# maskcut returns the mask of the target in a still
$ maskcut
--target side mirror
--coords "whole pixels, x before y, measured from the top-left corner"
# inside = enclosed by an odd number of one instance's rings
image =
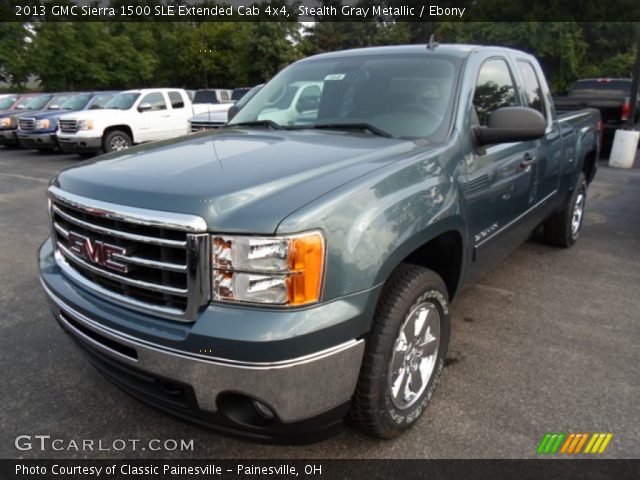
[[[151,110],[152,106],[150,104],[146,103],[143,103],[138,106],[138,111],[141,112],[147,111]]]
[[[545,119],[541,113],[534,109],[527,107],[514,106],[498,108],[489,116],[488,126],[474,126],[472,129],[477,145],[481,146],[494,144],[533,140],[541,138],[545,133],[547,124]]]
[[[239,111],[240,109],[234,103],[229,109],[227,113],[227,121],[231,121]]]

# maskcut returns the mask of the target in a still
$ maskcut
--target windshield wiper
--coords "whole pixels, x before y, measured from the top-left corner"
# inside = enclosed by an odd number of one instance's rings
[[[325,124],[314,124],[302,127],[302,128],[325,129],[353,129],[367,131],[375,135],[387,138],[394,138],[391,134],[379,128],[367,123],[327,123]]]
[[[269,127],[275,130],[279,130],[283,128],[282,126],[275,122],[271,120],[256,120],[258,121],[253,121],[241,122],[232,124],[228,124],[224,127],[230,128],[231,127],[245,126],[243,127],[260,126],[264,126]]]

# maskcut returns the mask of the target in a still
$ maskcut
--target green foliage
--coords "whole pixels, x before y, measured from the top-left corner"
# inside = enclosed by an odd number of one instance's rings
[[[580,24],[570,22],[523,22],[519,23],[485,22],[462,23],[458,22],[444,22],[438,25],[438,36],[441,41],[446,42],[497,45],[515,48],[534,54],[539,60],[552,87],[555,92],[565,92],[575,80],[581,76],[581,68],[584,64],[587,47]]]
[[[0,80],[9,83],[13,89],[21,89],[26,81],[31,69],[27,56],[27,51],[29,47],[31,39],[31,34],[24,24],[15,22],[0,22]]]
[[[367,22],[335,22],[336,18],[325,17],[304,28],[292,16],[288,21],[272,22],[168,22],[164,21],[90,22],[33,22],[28,24],[0,22],[0,80],[10,82],[14,88],[21,88],[30,74],[37,75],[46,90],[114,89],[152,86],[171,86],[188,88],[249,86],[266,81],[286,65],[305,56],[331,51],[372,46],[427,42],[430,34],[435,32],[440,42],[492,44],[517,48],[532,53],[539,59],[556,95],[565,92],[577,78],[591,76],[630,76],[633,63],[638,23],[521,22],[403,22],[388,18]],[[112,5],[145,5],[149,0],[111,0]],[[518,7],[505,0],[493,0],[515,15]],[[441,5],[472,5],[473,0],[455,2],[442,0]],[[271,0],[260,4],[278,7],[284,0]],[[338,5],[338,0],[322,0],[321,5]],[[403,1],[387,0],[388,5],[401,5]],[[72,0],[56,0],[55,4],[68,3]],[[415,0],[403,0],[411,4],[420,3]],[[231,20],[246,20],[239,17]]]

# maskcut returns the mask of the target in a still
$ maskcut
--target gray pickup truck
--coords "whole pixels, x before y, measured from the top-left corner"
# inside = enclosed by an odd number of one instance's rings
[[[416,45],[343,51],[304,59],[286,68],[264,86],[224,128],[116,152],[61,172],[48,188],[52,234],[39,251],[41,279],[59,325],[108,379],[137,398],[181,417],[231,433],[262,440],[293,442],[312,441],[335,432],[346,416],[356,427],[376,437],[392,438],[416,423],[430,400],[444,366],[451,331],[450,304],[463,285],[518,247],[540,224],[549,243],[569,248],[580,235],[588,183],[594,178],[599,147],[599,112],[589,109],[558,118],[543,73],[533,56],[506,48],[453,45]]]

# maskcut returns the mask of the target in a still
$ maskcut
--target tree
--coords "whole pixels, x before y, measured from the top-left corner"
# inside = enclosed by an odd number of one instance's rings
[[[514,22],[510,23],[500,22],[443,22],[438,25],[438,36],[441,41],[445,42],[497,45],[515,48],[532,53],[538,58],[554,91],[558,93],[566,91],[581,74],[581,69],[586,55],[587,45],[583,37],[581,26],[574,22]]]
[[[30,71],[30,64],[27,57],[27,50],[31,41],[31,33],[25,23],[13,22],[0,22],[0,80],[9,83],[13,89],[22,89],[28,78]]]
[[[253,85],[264,82],[269,79],[284,67],[302,56],[299,50],[296,46],[299,41],[300,32],[298,22],[248,22],[238,24],[235,34],[229,39],[232,45],[235,58],[230,68],[238,85]]]

